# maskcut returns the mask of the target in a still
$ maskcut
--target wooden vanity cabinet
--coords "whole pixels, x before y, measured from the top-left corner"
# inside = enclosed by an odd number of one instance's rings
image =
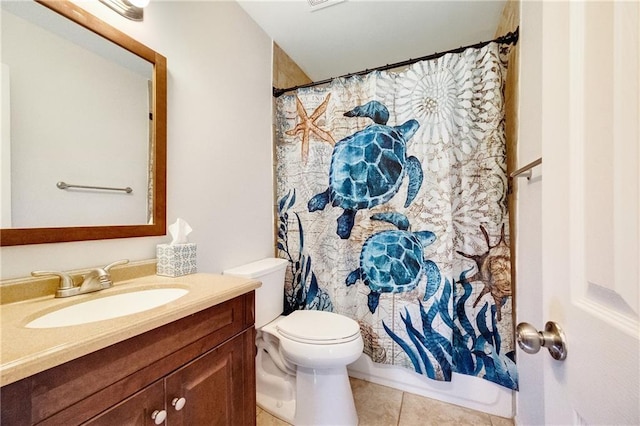
[[[234,377],[241,377],[243,373],[243,364],[242,350],[244,346],[239,337],[230,342],[208,353],[172,374],[165,380],[168,402],[173,405],[179,396],[184,398],[187,402],[182,410],[176,411],[174,407],[168,407],[170,425],[226,425],[249,424],[243,418],[245,405],[243,399],[234,396],[243,394],[244,390],[243,383],[239,380],[234,380]],[[255,423],[255,401],[253,419]],[[192,405],[198,409],[191,409]]]
[[[63,425],[84,424],[93,426],[108,425],[156,425],[152,416],[166,415],[165,425],[255,425],[255,364],[254,291],[166,325],[1,388],[2,425]]]

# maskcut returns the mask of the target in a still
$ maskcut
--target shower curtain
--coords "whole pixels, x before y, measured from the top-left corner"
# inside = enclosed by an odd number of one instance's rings
[[[452,372],[477,376],[511,389],[517,389],[517,375],[514,361],[511,277],[507,201],[506,151],[504,127],[503,90],[509,45],[492,43],[480,48],[472,48],[414,64],[398,72],[376,71],[363,76],[334,79],[328,86],[303,89],[277,98],[275,118],[276,158],[277,236],[278,255],[289,261],[285,289],[285,314],[300,309],[328,310],[345,315],[359,322],[365,345],[364,351],[374,362],[402,366],[437,380],[451,380]]]

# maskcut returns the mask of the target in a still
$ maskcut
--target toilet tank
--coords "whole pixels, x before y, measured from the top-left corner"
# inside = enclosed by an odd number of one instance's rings
[[[286,269],[288,261],[284,259],[274,258],[268,258],[244,265],[222,271],[224,275],[238,276],[258,280],[262,282],[262,286],[256,290],[255,303],[255,327],[260,328],[282,314],[284,307],[284,281]]]

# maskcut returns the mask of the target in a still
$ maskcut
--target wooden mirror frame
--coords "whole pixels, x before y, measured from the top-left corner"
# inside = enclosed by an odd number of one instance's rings
[[[142,58],[153,64],[153,110],[152,131],[155,137],[153,163],[153,219],[151,224],[133,225],[67,227],[23,228],[0,229],[0,246],[8,246],[64,242],[166,235],[166,85],[167,79],[166,58],[70,2],[65,0],[35,0],[35,1]]]

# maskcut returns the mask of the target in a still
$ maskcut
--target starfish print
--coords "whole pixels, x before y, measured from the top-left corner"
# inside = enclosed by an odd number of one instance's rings
[[[331,94],[328,94],[326,98],[316,109],[310,117],[308,115],[304,107],[296,94],[296,106],[300,121],[294,129],[284,132],[291,137],[301,132],[302,132],[302,141],[301,146],[303,163],[306,164],[309,150],[309,135],[312,133],[321,139],[327,142],[333,147],[335,144],[335,140],[328,132],[318,127],[315,123],[318,119],[326,110]]]

